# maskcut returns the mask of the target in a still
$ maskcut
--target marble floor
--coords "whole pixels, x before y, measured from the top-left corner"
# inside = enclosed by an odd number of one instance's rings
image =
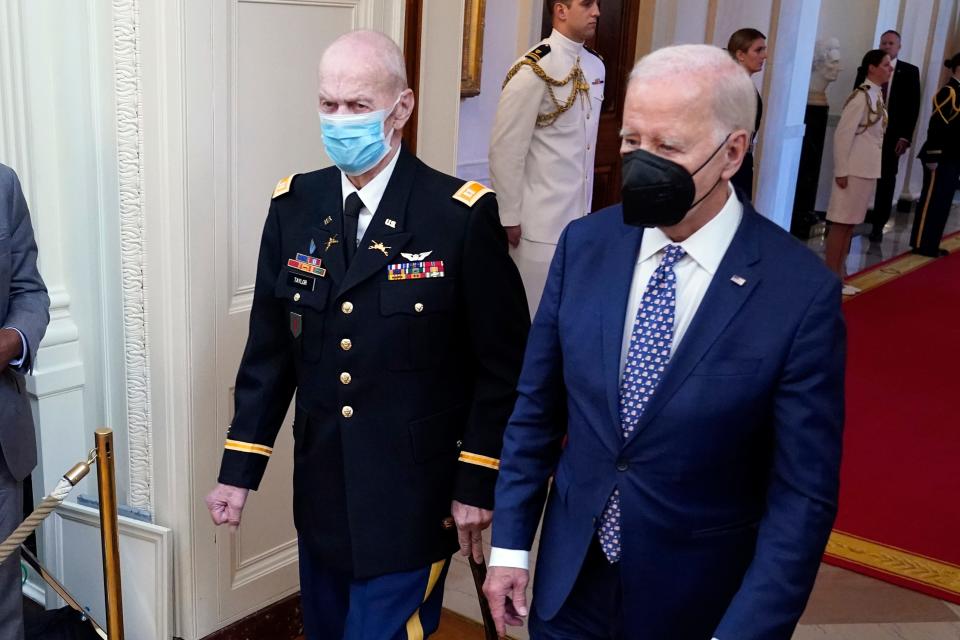
[[[868,238],[871,227],[868,223],[857,226],[846,265],[847,273],[851,275],[906,252],[910,252],[909,237],[913,220],[913,212],[900,212],[894,211],[885,228],[882,242],[872,242]],[[960,230],[960,198],[955,200],[945,231],[945,236]],[[806,241],[807,246],[823,258],[824,253],[824,235],[817,235]],[[824,228],[820,225],[821,234]]]
[[[794,635],[794,640],[960,640],[960,606],[949,603],[852,572],[823,564],[807,608]],[[483,640],[482,630],[456,614],[445,613],[439,632],[432,637],[438,640]],[[528,638],[523,630],[509,634],[512,639]]]

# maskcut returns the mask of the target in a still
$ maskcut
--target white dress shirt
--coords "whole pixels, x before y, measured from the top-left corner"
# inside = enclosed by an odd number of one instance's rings
[[[743,215],[743,207],[735,195],[732,187],[728,187],[729,192],[728,199],[717,215],[688,238],[679,244],[687,254],[674,266],[676,277],[676,300],[673,343],[671,353],[674,353],[696,313],[720,263],[727,251],[738,228]],[[662,249],[674,242],[658,228],[649,228],[644,232],[633,275],[625,316],[620,369],[622,373],[633,329],[633,325],[648,282],[662,259]],[[492,547],[489,565],[529,569],[529,550],[517,550]]]
[[[356,192],[364,205],[359,214],[355,243],[359,244],[364,236],[365,232],[378,208],[398,160],[400,153],[398,149],[389,163],[377,176],[362,188],[358,190],[350,181],[346,174],[341,172],[342,198],[342,203],[345,204],[347,197],[352,193]]]

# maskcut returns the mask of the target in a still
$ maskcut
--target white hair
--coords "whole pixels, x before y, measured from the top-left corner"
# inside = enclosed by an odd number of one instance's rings
[[[709,88],[715,125],[715,133],[718,143],[734,130],[742,129],[752,134],[754,129],[757,105],[757,91],[746,70],[734,61],[726,50],[714,46],[697,44],[663,47],[639,59],[630,73],[628,89],[636,84],[659,83],[691,83],[692,93]]]
[[[402,51],[395,41],[385,34],[374,30],[355,30],[342,35],[335,39],[328,47],[324,53],[338,47],[346,47],[350,50],[358,53],[364,50],[370,54],[370,58],[384,72],[386,82],[398,93],[408,88],[408,83],[405,63]]]

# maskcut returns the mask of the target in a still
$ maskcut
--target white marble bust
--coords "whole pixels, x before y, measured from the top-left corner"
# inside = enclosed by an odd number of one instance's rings
[[[832,82],[836,80],[841,70],[840,45],[838,38],[830,38],[818,41],[815,50],[812,67],[812,73],[809,86],[807,104],[827,106],[828,102],[825,93],[826,87]]]

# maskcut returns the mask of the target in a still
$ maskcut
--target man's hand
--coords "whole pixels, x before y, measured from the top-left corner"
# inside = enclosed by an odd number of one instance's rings
[[[505,226],[504,228],[507,234],[509,244],[514,248],[518,248],[521,237],[521,225],[516,225],[514,226]]]
[[[910,145],[910,141],[903,138],[899,138],[895,145],[895,152],[897,156],[899,156],[906,152]]]
[[[498,635],[502,638],[506,633],[506,625],[519,626],[523,624],[523,618],[527,616],[528,612],[526,601],[526,589],[529,579],[529,572],[525,569],[509,567],[494,566],[489,568],[483,591],[488,600]]]
[[[490,526],[492,521],[493,511],[467,505],[454,500],[451,505],[451,513],[456,524],[458,538],[462,555],[471,556],[478,564],[484,561],[482,541],[482,531]]]
[[[840,189],[846,189],[848,184],[848,179],[845,175],[841,177],[836,177],[835,180],[836,183]]]
[[[219,484],[206,496],[205,502],[215,525],[229,524],[234,529],[240,524],[241,516],[249,491],[250,490],[229,485]]]
[[[19,333],[13,329],[0,329],[0,369],[5,369],[13,361],[19,360],[23,354],[23,343]]]

